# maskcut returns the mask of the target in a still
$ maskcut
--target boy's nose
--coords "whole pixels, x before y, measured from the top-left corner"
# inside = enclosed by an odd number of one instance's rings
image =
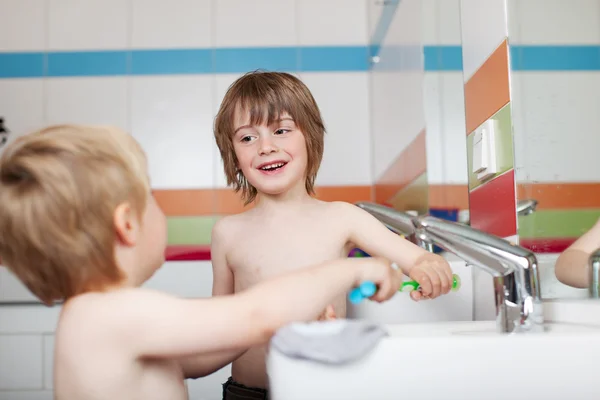
[[[267,155],[277,151],[278,149],[270,139],[261,139],[260,143],[259,152],[260,155]]]

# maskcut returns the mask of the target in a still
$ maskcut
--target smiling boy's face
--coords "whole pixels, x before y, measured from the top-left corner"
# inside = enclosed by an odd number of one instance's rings
[[[255,125],[251,124],[250,113],[239,110],[235,113],[233,142],[239,168],[246,179],[260,193],[271,195],[280,195],[299,185],[305,185],[308,158],[306,144],[304,136],[288,113],[282,113],[276,120],[269,124],[265,121]]]

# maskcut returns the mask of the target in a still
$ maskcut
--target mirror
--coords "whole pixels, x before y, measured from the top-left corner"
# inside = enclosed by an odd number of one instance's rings
[[[600,216],[600,169],[595,165],[600,147],[600,135],[597,131],[600,121],[600,0],[574,0],[568,1],[546,0],[508,0],[507,4],[508,40],[510,52],[510,93],[513,131],[516,191],[518,201],[534,200],[538,203],[535,211],[530,213],[523,212],[518,217],[518,233],[521,245],[531,249],[537,254],[540,267],[542,296],[546,298],[588,297],[588,289],[577,289],[562,284],[555,277],[554,268],[557,256],[594,225]]]
[[[461,31],[460,16],[460,0],[427,0],[422,2],[423,12],[423,25],[424,81],[424,97],[426,128],[427,172],[429,196],[429,214],[440,218],[467,223],[469,219],[469,201],[467,167],[467,155],[464,100],[464,87],[462,69]]]

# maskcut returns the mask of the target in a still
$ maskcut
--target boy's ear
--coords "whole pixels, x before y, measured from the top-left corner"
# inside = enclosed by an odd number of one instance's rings
[[[121,203],[116,209],[114,213],[113,220],[117,237],[120,242],[126,246],[134,246],[137,241],[139,229],[139,225],[136,214],[129,203]]]

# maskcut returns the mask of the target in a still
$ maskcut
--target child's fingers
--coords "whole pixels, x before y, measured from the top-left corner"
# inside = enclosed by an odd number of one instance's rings
[[[417,301],[421,300],[423,297],[422,293],[421,292],[417,290],[412,290],[414,291],[410,292],[410,296],[412,300]]]
[[[422,294],[428,296],[433,292],[433,287],[432,282],[430,277],[424,268],[421,268],[417,271],[411,271],[410,278],[414,280],[419,283],[421,290]]]

